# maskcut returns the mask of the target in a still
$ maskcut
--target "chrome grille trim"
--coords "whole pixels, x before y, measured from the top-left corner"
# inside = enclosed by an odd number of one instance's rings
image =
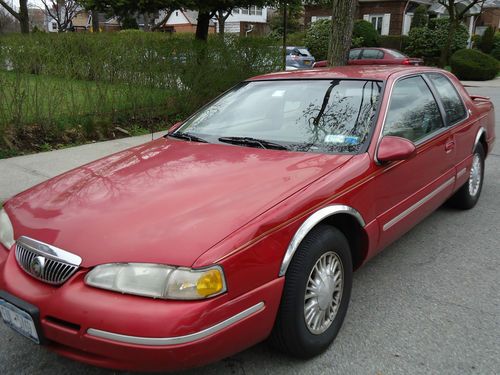
[[[15,253],[18,264],[26,273],[39,280],[54,285],[60,285],[66,282],[77,270],[83,260],[78,256],[58,248],[30,238],[23,236],[16,241],[16,246]],[[34,266],[35,262],[39,266],[37,271]]]

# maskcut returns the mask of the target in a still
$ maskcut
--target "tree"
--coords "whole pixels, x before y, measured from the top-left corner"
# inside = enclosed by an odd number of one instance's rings
[[[27,0],[19,0],[19,11],[15,11],[11,5],[7,4],[5,0],[0,0],[0,5],[17,20],[19,21],[22,33],[28,34],[30,31],[29,20]]]
[[[421,4],[415,9],[411,24],[411,29],[416,28],[424,27],[427,26],[428,20],[427,8],[426,6]]]
[[[18,22],[11,14],[6,11],[2,9],[0,9],[0,34],[5,33],[14,32],[19,30]]]
[[[468,0],[468,4],[463,2],[460,0],[438,0],[439,3],[446,8],[449,18],[449,25],[447,38],[441,49],[440,62],[441,67],[448,65],[451,52],[451,46],[455,33],[460,25],[463,21],[470,9],[477,5],[482,5],[487,0]]]
[[[287,33],[292,33],[300,30],[300,19],[303,13],[303,6],[301,0],[292,0],[287,2]],[[283,2],[279,2],[277,6],[277,11],[270,21],[270,26],[273,33],[279,36],[282,36],[284,31],[284,6]]]
[[[349,52],[351,46],[355,6],[355,0],[333,0],[332,24],[329,47],[329,55],[328,60],[330,66],[341,66],[347,64]]]
[[[63,32],[69,29],[73,19],[81,12],[82,8],[78,2],[74,0],[41,0],[45,10],[46,15],[56,22],[58,27],[58,32]]]

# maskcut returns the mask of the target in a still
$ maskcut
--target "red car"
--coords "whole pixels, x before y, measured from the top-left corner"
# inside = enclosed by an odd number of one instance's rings
[[[232,355],[269,337],[276,347],[291,355],[307,359],[324,351],[336,337],[348,308],[354,271],[446,201],[462,209],[473,208],[481,193],[485,159],[491,151],[495,137],[493,105],[487,98],[469,95],[452,74],[431,68],[376,67],[370,66],[269,74],[241,83],[170,131],[165,137],[82,166],[21,193],[5,203],[0,215],[0,311],[6,324],[24,336],[64,356],[96,366],[130,370],[175,370],[202,365]]]
[[[350,50],[348,65],[399,65],[418,66],[423,64],[423,60],[419,58],[411,58],[396,50],[384,48],[371,48],[366,47],[364,48],[355,48]],[[325,60],[316,62],[313,66],[315,68],[328,67],[328,62]]]

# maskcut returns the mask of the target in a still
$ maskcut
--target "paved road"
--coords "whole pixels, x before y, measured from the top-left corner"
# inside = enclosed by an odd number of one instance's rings
[[[185,374],[256,374],[384,374],[500,374],[500,145],[498,140],[494,153],[487,162],[483,194],[476,208],[467,212],[441,208],[355,274],[351,305],[345,323],[334,345],[320,357],[306,362],[294,360],[273,352],[263,343],[224,361]],[[0,374],[112,374],[110,372],[69,361],[32,344],[0,325]],[[42,155],[31,159],[17,159],[10,167],[10,172],[4,175],[5,164],[0,163],[1,172],[0,191],[4,191],[4,186],[24,185],[41,180],[62,168],[56,164],[47,168],[38,176],[30,174],[37,163],[48,157]],[[470,88],[471,92],[492,97],[500,110],[500,90],[496,88]],[[86,150],[69,163],[88,161],[92,154]],[[101,154],[109,147],[116,150],[127,145],[113,144],[113,146],[98,146]],[[15,167],[25,171],[23,179],[18,181]],[[500,136],[500,111],[497,110],[497,132]],[[65,151],[68,158],[74,157],[72,151]]]

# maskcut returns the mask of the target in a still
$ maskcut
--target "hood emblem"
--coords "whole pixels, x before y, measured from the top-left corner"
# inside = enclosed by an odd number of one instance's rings
[[[42,256],[38,256],[34,258],[33,259],[30,264],[30,270],[32,274],[36,277],[41,277],[45,268],[45,263],[46,259]]]

